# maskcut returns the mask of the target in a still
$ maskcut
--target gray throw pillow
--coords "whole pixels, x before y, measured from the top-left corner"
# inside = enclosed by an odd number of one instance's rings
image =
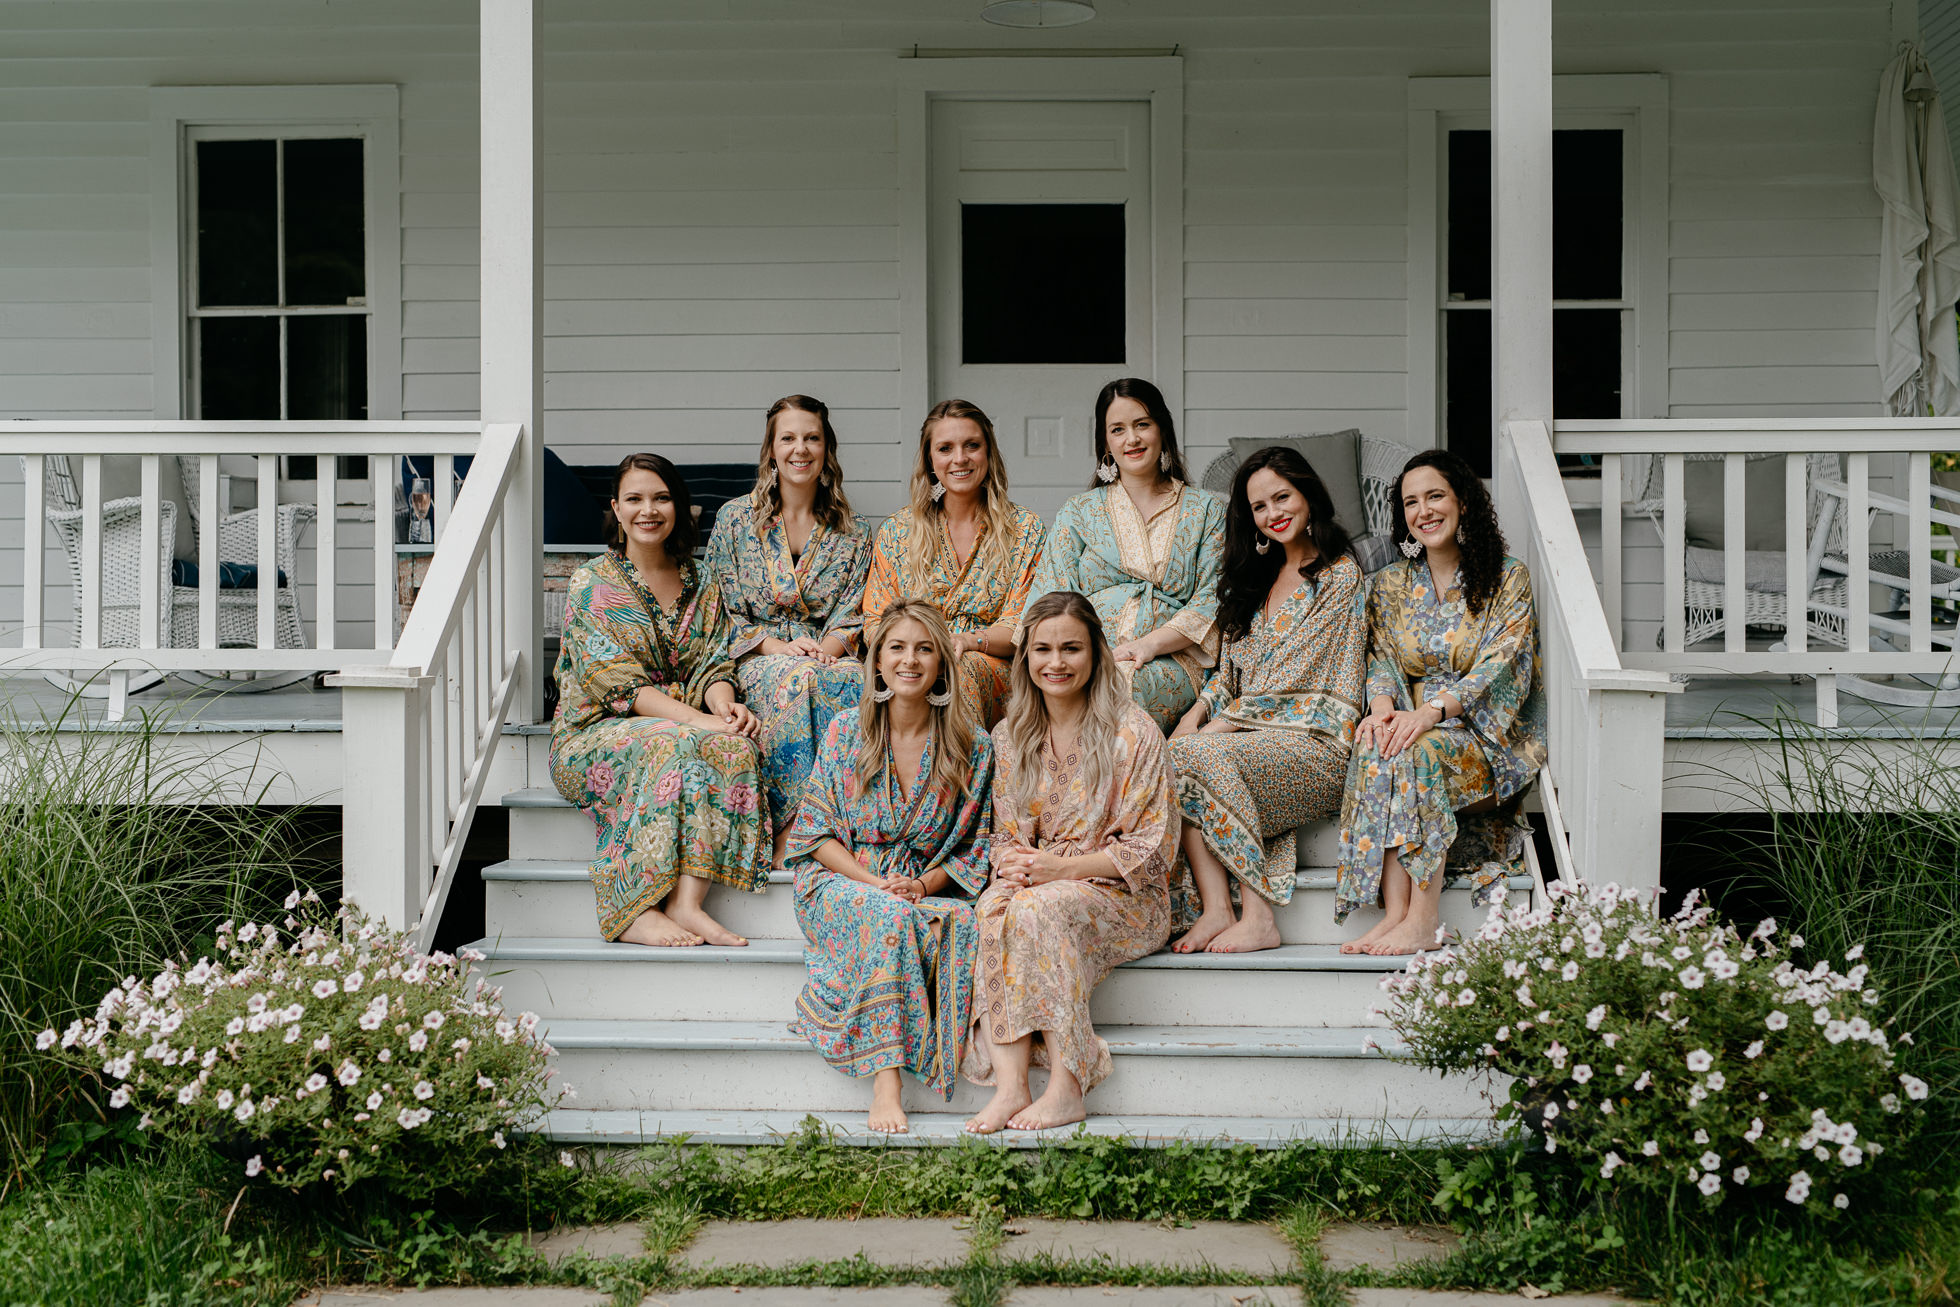
[[[1337,520],[1352,535],[1362,535],[1366,529],[1359,475],[1359,429],[1349,429],[1331,433],[1269,437],[1234,437],[1229,442],[1235,468],[1256,451],[1274,445],[1289,446],[1304,456],[1325,485],[1334,506]]]
[[[1744,548],[1748,551],[1782,551],[1785,547],[1785,461],[1781,456],[1747,460],[1744,475]],[[1724,515],[1724,461],[1717,458],[1684,462],[1685,533],[1687,546],[1721,551],[1725,542]]]

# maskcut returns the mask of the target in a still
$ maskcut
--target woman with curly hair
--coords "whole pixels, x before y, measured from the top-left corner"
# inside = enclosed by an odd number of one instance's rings
[[[1250,952],[1281,945],[1272,906],[1289,902],[1297,879],[1297,827],[1336,816],[1341,800],[1352,734],[1360,714],[1366,655],[1363,574],[1325,486],[1304,457],[1286,446],[1257,451],[1238,468],[1229,503],[1217,615],[1224,646],[1207,686],[1177,727],[1170,744],[1184,821],[1183,863],[1172,885],[1178,925],[1189,928],[1173,947],[1178,952]],[[1235,920],[1232,900],[1235,887],[1241,910]]]
[[[1376,576],[1368,604],[1369,642],[1368,715],[1359,723],[1341,826],[1336,918],[1342,921],[1355,907],[1383,905],[1384,919],[1341,951],[1384,955],[1416,953],[1438,945],[1441,891],[1449,867],[1467,872],[1474,880],[1473,903],[1485,903],[1510,874],[1521,869],[1527,829],[1516,816],[1522,797],[1546,759],[1545,718],[1531,581],[1524,563],[1508,556],[1489,494],[1467,464],[1452,452],[1429,449],[1409,459],[1392,492],[1402,511],[1396,541],[1405,557]]]

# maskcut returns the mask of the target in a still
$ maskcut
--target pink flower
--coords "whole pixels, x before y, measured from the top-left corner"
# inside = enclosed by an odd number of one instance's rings
[[[728,801],[731,809],[738,814],[747,815],[753,814],[756,810],[758,797],[755,787],[745,784],[736,784],[728,790]]]
[[[611,792],[615,778],[614,770],[610,761],[599,761],[588,768],[587,777],[588,788],[596,795],[604,796]]]
[[[682,782],[681,773],[676,769],[670,769],[662,773],[654,788],[653,797],[659,803],[669,803],[679,792]]]

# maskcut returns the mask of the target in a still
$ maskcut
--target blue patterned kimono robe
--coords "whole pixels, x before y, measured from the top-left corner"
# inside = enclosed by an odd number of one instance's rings
[[[1473,903],[1487,903],[1504,877],[1523,871],[1523,843],[1528,831],[1518,817],[1519,802],[1546,759],[1546,704],[1541,682],[1535,609],[1528,568],[1507,556],[1497,589],[1482,613],[1472,618],[1455,583],[1439,596],[1425,559],[1399,561],[1374,577],[1368,605],[1370,657],[1366,691],[1369,703],[1383,695],[1404,710],[1446,691],[1458,699],[1463,714],[1438,724],[1393,758],[1383,759],[1372,742],[1354,749],[1341,818],[1336,920],[1358,907],[1378,905],[1385,849],[1398,847],[1403,869],[1421,887],[1448,867],[1473,878]],[[1462,815],[1461,809],[1493,797],[1499,804],[1494,811]]]
[[[927,787],[937,741],[928,742],[909,794],[900,783],[890,754],[864,794],[857,794],[858,712],[839,712],[827,728],[785,854],[794,875],[796,915],[805,936],[807,977],[790,1029],[804,1036],[838,1069],[857,1078],[902,1066],[949,1100],[971,1014],[977,935],[972,899],[988,882],[992,821],[993,749],[986,733],[975,733],[966,795],[951,795]],[[947,891],[912,904],[884,890],[830,871],[812,855],[826,839],[837,839],[874,875],[919,875],[942,868],[952,881]]]
[[[735,665],[739,697],[758,717],[764,781],[778,832],[789,826],[823,731],[836,712],[858,705],[862,671],[855,662],[828,667],[798,655],[761,653],[762,640],[838,637],[849,651],[857,647],[863,625],[861,607],[873,536],[865,519],[855,516],[850,532],[835,531],[820,522],[815,525],[800,558],[793,558],[780,516],[758,536],[753,498],[727,503],[718,514],[707,552],[707,568],[720,585],[730,624],[728,654]]]
[[[1222,561],[1227,504],[1224,497],[1183,484],[1172,502],[1146,521],[1119,483],[1072,496],[1057,514],[1029,592],[1030,601],[1053,591],[1075,591],[1091,599],[1112,647],[1167,626],[1193,641],[1192,647],[1154,659],[1131,674],[1127,663],[1118,667],[1129,678],[1132,697],[1167,734],[1196,699],[1217,659],[1216,590]]]

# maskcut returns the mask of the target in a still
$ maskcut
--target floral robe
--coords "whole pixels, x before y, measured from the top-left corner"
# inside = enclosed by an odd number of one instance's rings
[[[1366,666],[1365,586],[1359,565],[1346,555],[1287,598],[1269,622],[1262,609],[1245,636],[1224,646],[1217,668],[1200,697],[1212,720],[1229,720],[1248,729],[1234,732],[1198,732],[1169,742],[1182,813],[1238,884],[1275,903],[1289,903],[1298,874],[1297,828],[1307,822],[1332,820],[1339,812],[1355,726],[1361,715]],[[1194,923],[1201,905],[1182,856],[1173,882],[1179,927]]]
[[[1370,653],[1367,697],[1387,696],[1404,710],[1446,691],[1458,700],[1463,713],[1440,724],[1393,758],[1383,759],[1371,743],[1355,751],[1343,808],[1336,913],[1339,921],[1356,907],[1378,905],[1385,849],[1396,846],[1410,878],[1423,887],[1448,865],[1473,877],[1473,903],[1486,903],[1506,877],[1522,870],[1526,829],[1517,814],[1522,796],[1546,760],[1546,708],[1541,684],[1536,619],[1529,571],[1521,561],[1506,557],[1497,591],[1481,614],[1472,619],[1455,583],[1439,597],[1425,559],[1400,561],[1376,576],[1368,606]],[[1459,815],[1461,809],[1491,797],[1499,802],[1493,811]]]
[[[920,524],[909,507],[885,520],[877,534],[862,607],[868,630],[885,609],[902,598],[924,598],[940,607],[953,634],[973,634],[1008,618],[1017,618],[1027,602],[1034,573],[1044,548],[1045,528],[1039,516],[1023,506],[1010,505],[1014,535],[1007,547],[1004,565],[991,569],[975,567],[986,541],[985,528],[975,542],[973,554],[961,565],[939,514]],[[989,730],[1001,715],[1009,688],[1007,660],[974,650],[960,657],[961,691],[976,721]],[[938,533],[924,594],[912,593],[905,584],[905,562],[912,531],[924,529]]]
[[[1223,555],[1226,503],[1223,497],[1181,483],[1173,501],[1146,521],[1119,483],[1071,497],[1058,512],[1029,592],[1032,599],[1056,591],[1074,591],[1089,597],[1113,646],[1167,626],[1193,641],[1192,647],[1155,659],[1131,673],[1127,663],[1118,667],[1129,680],[1132,696],[1167,734],[1195,700],[1217,658],[1216,589]]]
[[[566,800],[592,813],[598,842],[591,868],[602,938],[615,941],[641,912],[662,903],[681,875],[695,876],[759,894],[765,888],[770,856],[768,803],[761,790],[757,746],[750,740],[659,718],[632,715],[636,691],[650,686],[703,711],[707,689],[717,681],[733,681],[733,668],[725,658],[728,624],[717,586],[686,565],[682,593],[672,612],[662,607],[621,552],[614,551],[578,568],[568,583],[562,651],[555,673],[561,692],[552,730],[550,761],[554,785]]]
[[[991,1046],[1039,1032],[1032,1051],[1034,1064],[1068,1069],[1087,1092],[1108,1075],[1112,1065],[1106,1042],[1095,1033],[1090,1016],[1090,993],[1114,967],[1160,949],[1169,937],[1170,917],[1167,878],[1180,830],[1165,742],[1150,715],[1132,703],[1121,725],[1115,779],[1101,796],[1087,793],[1076,753],[1057,759],[1045,743],[1038,759],[1019,760],[1002,724],[994,733],[996,764],[993,863],[1016,842],[1070,856],[1101,850],[1113,859],[1121,880],[1064,880],[1023,888],[996,881],[979,898],[978,1031],[969,1041],[961,1072],[976,1084],[992,1084]],[[1017,813],[1011,800],[1016,767],[1041,767],[1046,781],[1029,814]]]
[[[972,898],[986,883],[991,826],[992,742],[984,732],[971,745],[969,790],[961,797],[927,787],[937,741],[929,741],[909,792],[900,782],[888,747],[885,767],[860,796],[855,771],[861,736],[858,713],[841,712],[829,723],[790,838],[785,863],[794,873],[796,915],[806,940],[807,977],[790,1029],[806,1037],[831,1064],[848,1075],[863,1077],[902,1066],[949,1100],[970,1015],[977,936]],[[874,875],[919,875],[942,868],[952,881],[945,891],[913,903],[825,868],[813,853],[827,839],[837,839]]]
[[[872,532],[863,517],[854,518],[852,531],[840,532],[816,523],[800,558],[793,558],[780,517],[758,536],[752,498],[727,503],[718,514],[707,554],[709,572],[719,585],[730,624],[728,656],[734,661],[739,698],[758,716],[764,779],[776,828],[781,831],[793,821],[799,792],[812,767],[822,733],[836,712],[857,707],[862,671],[854,662],[826,667],[807,657],[759,652],[763,640],[838,637],[849,651],[857,644],[862,624],[861,606]]]

